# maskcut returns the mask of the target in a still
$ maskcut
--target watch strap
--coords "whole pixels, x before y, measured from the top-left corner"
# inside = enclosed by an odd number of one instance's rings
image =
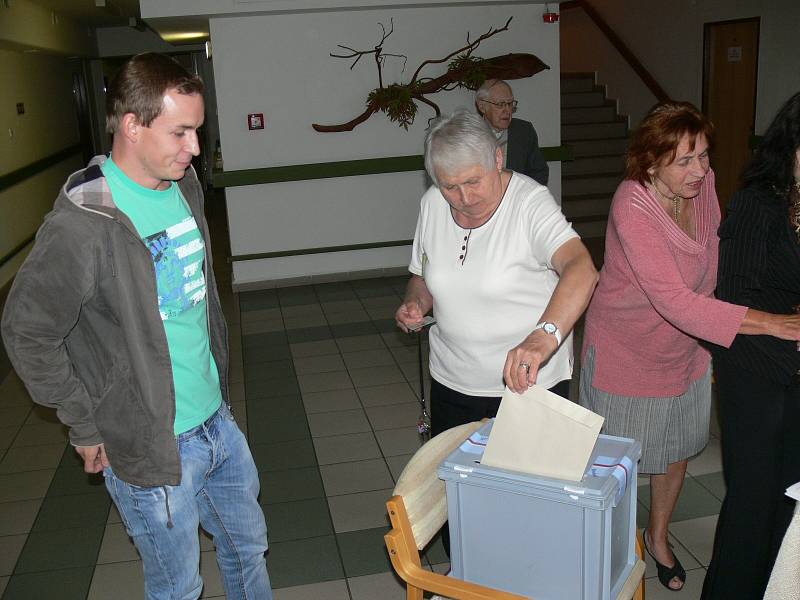
[[[534,331],[541,329],[547,333],[555,336],[557,343],[557,347],[561,346],[562,341],[562,337],[559,329],[557,325],[551,322],[544,321],[539,323],[535,326]]]

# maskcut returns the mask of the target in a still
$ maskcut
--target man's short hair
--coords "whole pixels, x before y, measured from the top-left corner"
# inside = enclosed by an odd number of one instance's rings
[[[490,94],[490,90],[496,85],[501,83],[507,86],[511,89],[511,87],[505,80],[499,79],[491,78],[493,79],[487,79],[476,91],[475,99],[476,103],[479,101],[483,101],[488,100]]]
[[[191,73],[173,59],[165,55],[154,53],[143,53],[133,57],[124,64],[109,86],[106,98],[106,130],[112,134],[116,132],[124,115],[128,113],[133,113],[140,124],[147,127],[158,117],[162,109],[163,97],[167,90],[174,89],[183,94],[202,94],[204,87],[202,80],[197,76]]]

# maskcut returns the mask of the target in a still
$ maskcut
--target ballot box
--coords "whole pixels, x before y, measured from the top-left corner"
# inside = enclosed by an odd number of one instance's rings
[[[641,451],[640,443],[632,439],[599,435],[582,481],[572,482],[480,465],[482,449],[493,425],[490,420],[439,465],[438,474],[446,483],[451,550],[451,571],[453,577],[543,600],[614,600],[638,559],[635,554],[637,484],[637,464]]]

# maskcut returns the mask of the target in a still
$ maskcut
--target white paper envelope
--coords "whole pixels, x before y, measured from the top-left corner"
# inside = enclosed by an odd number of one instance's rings
[[[572,481],[580,481],[583,476],[604,420],[604,418],[535,384],[521,395],[506,389],[482,459],[482,464],[526,473]]]

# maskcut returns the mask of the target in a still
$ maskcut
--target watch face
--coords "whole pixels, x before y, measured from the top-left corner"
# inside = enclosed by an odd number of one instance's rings
[[[557,327],[554,323],[547,322],[543,324],[543,328],[545,332],[549,334],[553,334],[557,331]]]

